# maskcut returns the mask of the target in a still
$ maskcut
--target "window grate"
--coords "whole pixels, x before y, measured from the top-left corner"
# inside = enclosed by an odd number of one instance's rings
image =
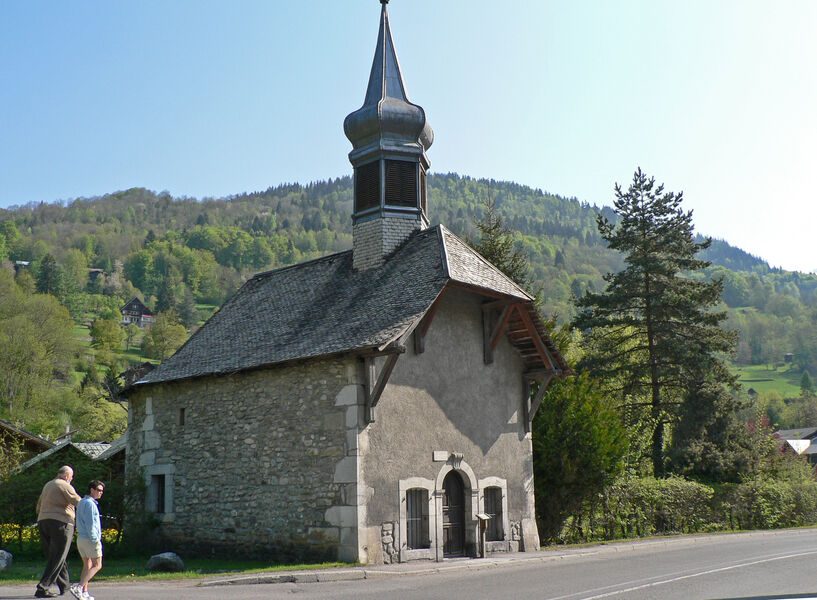
[[[484,492],[484,512],[492,518],[488,522],[486,532],[486,541],[502,541],[504,538],[502,504],[502,489],[498,487],[487,487]]]
[[[407,505],[407,547],[410,549],[422,549],[430,547],[429,530],[428,505],[428,490],[417,488],[408,490],[406,495]]]

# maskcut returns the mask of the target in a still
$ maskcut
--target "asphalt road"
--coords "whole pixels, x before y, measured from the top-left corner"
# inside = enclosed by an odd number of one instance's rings
[[[356,581],[328,583],[291,583],[221,587],[197,587],[197,581],[124,584],[100,584],[91,589],[97,600],[216,600],[264,600],[282,598],[380,600],[384,598],[406,600],[528,598],[547,600],[598,600],[603,598],[635,600],[657,599],[668,600],[757,600],[775,598],[817,598],[817,530],[801,530],[742,536],[718,536],[693,542],[681,540],[663,545],[627,545],[585,549],[583,554],[542,562],[520,562],[492,568],[473,570],[463,563],[463,568],[435,574],[379,577]],[[32,598],[34,588],[0,587],[0,598]]]

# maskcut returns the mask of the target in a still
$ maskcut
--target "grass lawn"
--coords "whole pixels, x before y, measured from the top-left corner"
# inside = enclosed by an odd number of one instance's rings
[[[787,365],[774,369],[769,369],[768,365],[749,365],[751,366],[736,367],[735,371],[739,377],[739,382],[745,391],[752,388],[759,393],[764,393],[775,391],[785,398],[798,397],[800,393],[800,383],[801,373]]]
[[[192,559],[184,560],[187,571],[176,573],[149,573],[145,567],[149,556],[139,557],[103,558],[103,568],[94,579],[98,581],[121,581],[137,579],[154,580],[195,578],[231,574],[238,575],[272,571],[321,569],[352,566],[348,563],[335,562],[314,564],[277,565],[261,561],[244,561],[225,559]],[[34,586],[41,576],[45,563],[44,559],[25,557],[19,559],[15,556],[11,569],[0,571],[0,585],[24,584],[30,583]],[[78,581],[81,569],[80,559],[72,551],[68,563],[71,580]]]

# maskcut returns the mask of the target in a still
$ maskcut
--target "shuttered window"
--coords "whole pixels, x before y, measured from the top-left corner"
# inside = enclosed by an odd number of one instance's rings
[[[430,547],[428,507],[429,503],[428,490],[419,488],[408,489],[406,493],[407,511],[407,545],[408,549],[424,549]]]
[[[376,161],[358,167],[355,171],[355,212],[359,212],[379,206],[380,190],[380,162]]]
[[[405,161],[393,160],[385,160],[385,166],[386,170],[385,175],[385,203],[394,206],[417,207],[418,202],[417,193],[417,163]]]
[[[427,214],[427,201],[426,196],[427,192],[426,179],[426,175],[425,171],[421,166],[420,171],[420,189],[421,205],[421,209],[423,213]]]
[[[487,524],[486,537],[486,541],[501,541],[504,539],[502,505],[502,489],[498,487],[487,487],[484,492],[484,505],[485,513],[491,517]]]

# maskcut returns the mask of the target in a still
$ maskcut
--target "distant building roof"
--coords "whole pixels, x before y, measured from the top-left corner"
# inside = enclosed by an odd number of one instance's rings
[[[4,429],[23,440],[23,443],[30,449],[44,451],[54,447],[53,443],[35,434],[18,427],[8,421],[0,419],[0,429]]]
[[[72,447],[81,452],[90,458],[95,459],[109,448],[112,444],[103,442],[77,442],[65,441],[38,455],[23,463],[19,466],[19,470],[23,471],[49,457],[70,447]]]
[[[119,311],[123,313],[128,312],[137,313],[141,315],[152,315],[152,311],[143,304],[138,298],[134,297],[125,305]]]
[[[360,271],[352,269],[352,250],[254,276],[170,358],[133,385],[137,386],[203,376],[223,374],[298,360],[387,347],[416,326],[447,285],[454,284],[497,298],[519,301],[529,306],[525,310],[546,347],[555,368],[565,372],[568,368],[552,343],[532,304],[530,295],[442,225],[416,232],[382,266]]]
[[[779,439],[792,440],[796,440],[811,439],[817,436],[817,427],[804,427],[804,428],[780,430],[772,434]]]

